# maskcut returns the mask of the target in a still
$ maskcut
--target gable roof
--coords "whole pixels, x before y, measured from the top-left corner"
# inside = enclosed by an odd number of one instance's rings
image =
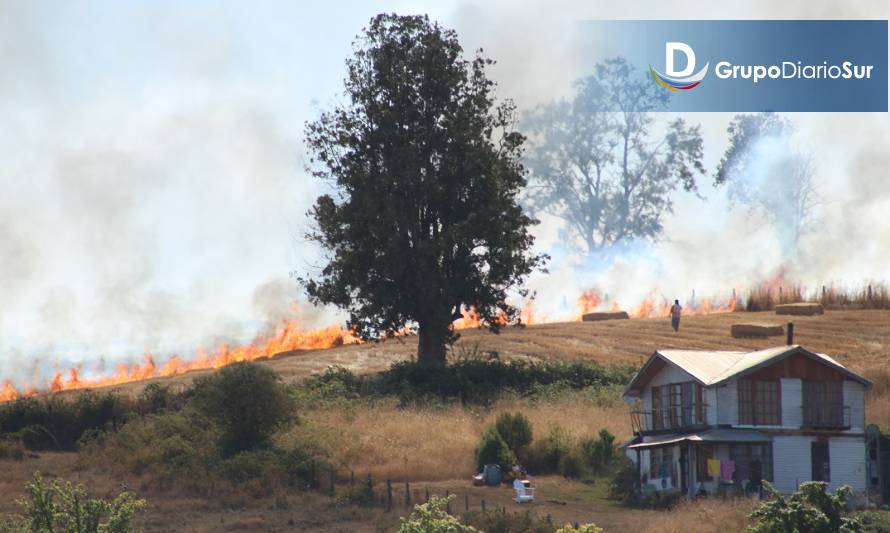
[[[670,350],[657,350],[637,373],[625,389],[624,394],[634,396],[649,379],[645,377],[665,364],[673,365],[683,370],[704,386],[714,386],[719,385],[731,379],[737,379],[792,355],[799,354],[839,371],[852,380],[860,383],[867,387],[871,387],[871,381],[849,370],[829,356],[809,351],[799,345],[789,345],[748,352],[738,351]]]

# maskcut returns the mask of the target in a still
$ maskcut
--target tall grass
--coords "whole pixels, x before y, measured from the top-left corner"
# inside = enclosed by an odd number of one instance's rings
[[[717,533],[741,531],[745,531],[749,524],[747,516],[753,509],[758,500],[739,498],[724,500],[711,498],[683,501],[669,511],[660,512],[657,516],[652,517],[648,526],[644,531],[648,532],[671,533],[685,533],[692,531],[699,533]]]
[[[751,287],[745,300],[745,311],[767,311],[775,309],[775,305],[805,302],[819,302],[827,309],[890,309],[890,288],[884,282],[869,282],[858,288],[840,287],[833,285],[822,285],[814,289],[809,290],[803,286],[795,283],[780,284],[763,284]]]

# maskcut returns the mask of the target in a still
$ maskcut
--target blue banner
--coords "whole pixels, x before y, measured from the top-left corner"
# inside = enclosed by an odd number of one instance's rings
[[[644,76],[671,96],[667,111],[749,112],[766,111],[791,112],[886,112],[888,108],[888,21],[879,20],[677,20],[673,21],[588,21],[583,23],[582,37],[591,65],[606,58],[623,57]]]

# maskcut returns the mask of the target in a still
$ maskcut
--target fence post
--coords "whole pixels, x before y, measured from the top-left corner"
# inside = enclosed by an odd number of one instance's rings
[[[334,468],[332,463],[329,467],[330,490],[331,495],[335,494],[335,473]]]
[[[446,504],[446,513],[451,514],[450,500],[449,495],[450,497],[450,493],[447,489],[445,492]]]
[[[469,498],[468,493],[465,493],[465,512],[469,512]]]
[[[355,482],[355,478],[354,471],[351,471],[350,474],[350,485],[353,486],[354,486]]]
[[[427,486],[425,489],[425,502],[429,501],[430,497],[429,489]]]
[[[405,484],[405,504],[406,506],[410,506],[411,500],[410,490],[410,486],[408,481],[406,481]]]
[[[387,499],[388,507],[392,508],[392,499],[393,501],[392,493],[392,484],[390,479],[386,479],[387,493]]]
[[[481,501],[481,506],[483,514],[484,513],[486,512],[486,503],[484,497]]]

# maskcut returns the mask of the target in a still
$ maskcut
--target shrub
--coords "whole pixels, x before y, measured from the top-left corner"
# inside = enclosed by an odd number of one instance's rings
[[[487,533],[511,533],[515,532],[532,533],[553,533],[554,527],[544,518],[539,517],[527,510],[522,512],[472,512],[465,515],[465,523]]]
[[[580,453],[584,463],[594,474],[600,474],[606,471],[614,462],[616,458],[616,453],[614,443],[615,438],[607,429],[602,429],[599,433],[599,440],[585,439],[580,442]]]
[[[464,525],[455,517],[446,512],[446,505],[450,498],[444,498],[433,496],[428,502],[416,505],[413,511],[409,517],[400,519],[399,533],[450,533],[473,532],[477,530],[473,527]]]
[[[636,501],[637,491],[638,469],[635,463],[625,456],[616,458],[616,465],[614,465],[609,488],[609,498],[628,504]]]
[[[18,461],[23,460],[25,455],[25,451],[21,443],[16,440],[0,439],[0,460],[5,459],[10,459]]]
[[[855,516],[847,516],[846,510],[847,502],[853,491],[849,486],[840,486],[833,495],[826,491],[827,483],[821,482],[806,482],[801,484],[799,490],[787,497],[782,495],[767,481],[763,481],[764,490],[768,495],[768,499],[755,508],[749,517],[756,522],[748,530],[755,533],[768,533],[788,531],[805,531],[815,533],[825,533],[842,531],[849,533],[865,531],[863,526]]]
[[[560,457],[557,468],[558,472],[566,478],[579,479],[585,476],[588,472],[583,458],[578,450],[569,449],[569,451]]]
[[[527,446],[532,442],[532,426],[530,421],[520,411],[514,414],[504,413],[498,416],[495,423],[496,430],[514,453]]]
[[[285,386],[274,371],[258,363],[239,362],[225,367],[213,374],[197,379],[190,392],[193,404],[204,415],[218,424],[221,430],[220,445],[225,455],[269,446],[272,433],[292,420],[294,415],[294,404]]]
[[[26,448],[32,450],[49,450],[76,451],[78,442],[85,432],[108,429],[115,429],[120,426],[124,418],[124,412],[129,408],[125,400],[110,393],[98,394],[88,391],[84,391],[71,398],[64,399],[56,394],[39,398],[21,398],[15,401],[0,404],[0,434],[19,439]]]
[[[567,524],[561,528],[557,529],[555,533],[604,533],[604,530],[594,524],[590,523],[591,524],[584,524],[576,526],[575,525]]]
[[[549,429],[547,436],[537,440],[528,448],[522,456],[524,466],[530,471],[536,473],[559,472],[560,461],[572,450],[572,439],[561,426],[554,424]]]
[[[476,451],[476,459],[477,467],[480,471],[485,464],[497,464],[501,466],[502,471],[508,471],[512,465],[516,463],[516,458],[505,441],[494,427],[488,427],[482,434],[479,445]]]
[[[857,513],[856,516],[863,528],[863,531],[867,533],[885,533],[890,532],[890,512],[884,511],[871,510]]]
[[[127,533],[133,530],[132,521],[136,513],[145,506],[145,502],[126,490],[110,501],[89,497],[82,486],[56,480],[46,484],[38,472],[27,486],[28,496],[18,501],[24,515],[0,525],[0,529],[8,531],[29,531],[36,532],[65,531],[73,533]]]

